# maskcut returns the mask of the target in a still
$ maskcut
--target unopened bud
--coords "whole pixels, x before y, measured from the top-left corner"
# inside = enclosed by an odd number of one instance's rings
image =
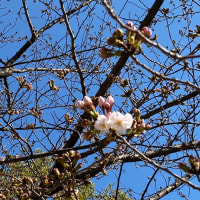
[[[98,104],[100,108],[102,108],[104,104],[105,100],[101,95],[99,98],[98,96]]]

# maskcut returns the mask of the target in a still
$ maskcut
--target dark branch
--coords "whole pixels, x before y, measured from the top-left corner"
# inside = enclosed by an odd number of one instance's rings
[[[198,95],[199,93],[200,95],[200,92],[199,91],[195,91],[191,93],[182,97],[182,98],[172,101],[150,112],[149,112],[145,115],[141,116],[141,118],[146,119],[147,119],[152,116],[156,114],[161,112],[162,111],[167,109],[176,105],[179,105],[185,101],[190,99]]]
[[[125,54],[121,57],[120,57],[118,61],[113,68],[108,76],[105,80],[101,85],[95,96],[95,97],[104,96],[112,84],[113,82],[113,77],[118,76],[125,65],[129,57],[129,54]],[[156,0],[152,7],[145,18],[141,23],[140,27],[142,27],[144,25],[146,26],[152,21],[159,9],[162,4],[158,2],[163,2],[164,0],[161,1],[157,0]],[[78,132],[73,133],[69,139],[66,143],[64,147],[65,148],[73,147],[76,143],[78,140],[79,136],[80,135],[76,133],[81,133],[83,129],[84,128],[78,127],[77,126],[77,131]],[[85,113],[80,117],[83,119],[87,117],[88,115],[89,114]],[[97,104],[97,102],[95,102],[95,107]],[[147,18],[148,17],[151,19],[147,20]]]
[[[161,6],[164,1],[165,0],[156,0],[153,5],[150,9],[145,18],[141,23],[139,29],[141,29],[145,26],[150,26],[150,25],[152,22],[155,16],[159,10]]]

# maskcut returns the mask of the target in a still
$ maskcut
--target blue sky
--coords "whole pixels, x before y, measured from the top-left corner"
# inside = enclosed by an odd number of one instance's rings
[[[77,34],[77,49],[82,51],[84,43],[87,49],[89,46],[82,38],[83,33],[85,38],[89,37],[85,31],[87,27],[85,24],[92,26],[90,29],[91,33],[96,36],[97,45],[102,44],[101,40],[105,41],[116,28],[120,26],[110,19],[108,15],[104,18],[102,12],[104,9],[100,6],[95,6],[95,14],[89,19],[84,13],[80,14],[78,20],[76,15],[69,19],[75,35]],[[195,15],[190,22],[185,23],[188,19],[182,19],[179,15],[179,10],[181,14],[181,6],[178,10],[178,6],[174,9],[169,3],[169,1],[165,1],[162,7],[169,8],[178,16],[174,19],[169,17],[169,21],[161,19],[163,23],[158,23],[153,27],[153,37],[156,33],[158,36],[158,41],[161,45],[170,49],[176,47],[176,43],[173,47],[170,37],[182,44],[188,42],[188,38],[180,37],[178,28],[183,27],[182,30],[186,35],[189,28],[195,30],[197,23],[198,25],[199,15]],[[120,185],[121,188],[131,188],[139,193],[143,190],[145,185],[148,180],[148,176],[152,176],[153,172],[151,166],[143,168],[144,162],[140,162],[138,163],[129,163],[124,165]],[[31,35],[27,23],[17,14],[22,4],[14,4],[6,1],[0,3],[1,8],[3,8],[1,12],[6,13],[10,8],[11,12],[4,18],[4,23],[0,23],[0,27],[5,28],[5,24],[9,24],[6,28],[8,35],[16,34],[16,38],[28,36],[29,39]],[[38,41],[38,52],[45,44],[45,40],[50,41],[55,45],[55,49],[58,49],[59,53],[63,53],[65,49],[70,50],[67,46],[70,42],[68,37],[66,35],[66,29],[64,24],[58,24],[58,25],[49,30],[44,33],[44,39]],[[120,3],[114,3],[114,9],[119,13],[122,20],[125,24],[130,19],[135,22],[136,25],[139,25],[138,19],[142,20],[145,16],[143,4],[134,5],[134,1],[132,2],[134,8],[138,7],[138,9],[133,9],[128,3],[122,10],[122,5],[124,1]],[[65,86],[55,75],[49,76],[43,73],[40,80],[34,82],[33,87],[37,84],[41,84],[41,92],[45,92],[47,87],[47,83],[50,79],[55,78],[55,84],[62,88],[58,94],[60,98],[60,105],[64,104],[62,98],[64,95],[66,100],[67,98]],[[47,16],[44,16],[44,19],[41,18],[41,12],[45,7],[33,2],[27,5],[30,7],[30,12],[31,19],[36,29],[39,30],[46,22]],[[18,49],[23,45],[26,40],[22,40],[21,42],[8,42],[5,47],[3,43],[1,46],[1,59],[6,60],[12,57]],[[118,171],[110,171],[105,178],[98,180],[94,180],[97,189],[100,190],[104,188],[110,183],[117,182]],[[92,82],[90,90],[88,94],[94,96],[98,87],[98,82],[105,79],[105,73],[104,75],[94,76],[90,76],[87,78],[88,84]],[[170,61],[159,50],[155,50],[160,56],[156,58],[155,54],[151,53],[152,49],[143,44],[143,50],[154,59],[160,60],[161,63],[168,65]],[[56,117],[57,113],[61,116],[65,114],[64,106],[60,110],[52,108],[52,115],[49,115],[49,109],[43,109],[43,114],[47,120],[47,121],[52,123],[57,119],[52,119],[52,116]],[[92,68],[102,60],[98,55],[98,50],[96,50],[97,55],[90,55],[93,60],[87,62],[85,68],[86,70]],[[113,109],[118,109],[117,105],[121,105],[121,100],[120,96],[121,92],[117,87],[113,87],[108,91],[115,96],[116,105]],[[53,67],[58,68],[73,64],[68,58],[62,61],[64,65],[60,66],[55,62],[50,60],[45,63],[47,67]],[[161,67],[157,65],[154,65],[142,56],[137,56],[144,63],[155,70],[162,71]],[[198,191],[191,189],[189,191],[187,185],[184,189],[184,193],[186,194],[190,193],[190,199],[197,199]],[[166,186],[162,177],[167,174],[161,172],[156,178],[158,185]],[[42,51],[41,57],[47,57],[53,55],[51,51],[50,45],[47,49]],[[177,199],[183,199],[175,192],[163,198],[165,200],[176,198]],[[57,94],[48,93],[41,105],[52,102],[47,97],[56,97]],[[14,81],[14,78],[9,78],[10,86],[11,90],[16,91],[18,87]],[[20,58],[19,61],[24,61],[35,57],[33,56],[30,48],[27,52],[27,58]],[[187,73],[182,72],[175,74],[182,79],[189,80]],[[74,89],[74,96],[78,99],[82,98],[81,92]],[[70,86],[70,78],[76,79],[75,75],[67,74],[67,82]],[[152,194],[155,190],[156,183],[152,184],[148,192]],[[102,67],[102,70],[110,70],[111,67],[105,62]],[[50,138],[55,141],[59,139],[60,134],[59,135],[51,134]],[[187,55],[190,49],[189,47],[180,52],[184,55]],[[79,25],[82,28],[78,29],[78,21],[81,21],[85,20],[83,26]],[[111,26],[106,26],[103,22],[112,21]],[[40,63],[35,65],[34,63],[31,65],[26,65],[29,67],[39,67]],[[142,2],[148,6],[148,7],[152,5],[147,0]],[[51,146],[48,141],[43,141],[49,149]],[[74,81],[73,86],[74,88],[79,87],[79,84]],[[118,59],[112,57],[111,62],[115,63]],[[53,18],[58,16],[56,12],[52,12]],[[32,117],[29,117],[28,120],[32,121],[36,120]],[[198,11],[199,7],[193,7],[194,11]],[[130,108],[123,108],[126,112],[130,111]],[[167,23],[170,23],[170,31],[167,27]],[[19,65],[18,68],[27,67],[24,65]],[[103,31],[103,35],[99,34],[101,28]],[[33,93],[27,94],[34,98]],[[169,131],[174,131],[174,128],[169,128]],[[59,4],[56,0],[53,5]],[[179,90],[178,94],[180,94],[184,91]],[[167,142],[161,139],[159,140],[164,143]],[[148,84],[144,84],[144,88],[148,86]],[[48,39],[51,34],[52,40]],[[78,58],[83,59],[84,57],[84,53],[83,56]],[[12,25],[9,25],[10,21],[12,21]],[[122,77],[127,78],[127,74]],[[194,40],[198,43],[199,39]],[[138,164],[138,168],[134,167]],[[136,138],[137,142],[140,139]],[[71,103],[69,98],[68,102]],[[34,146],[37,147],[38,143]],[[61,47],[59,50],[59,44]]]

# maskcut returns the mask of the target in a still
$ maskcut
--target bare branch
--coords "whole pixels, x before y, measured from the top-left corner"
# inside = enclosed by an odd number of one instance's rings
[[[149,10],[146,16],[142,22],[141,23],[139,28],[140,30],[145,26],[150,26],[150,25],[152,22],[157,13],[162,5],[164,1],[165,0],[155,0],[154,4],[152,6]]]
[[[144,154],[142,153],[131,145],[126,139],[119,135],[118,134],[119,139],[120,139],[130,148],[137,154],[140,159],[147,162],[155,167],[155,168],[160,169],[171,175],[175,178],[182,182],[187,184],[193,188],[199,190],[200,190],[200,187],[197,186],[193,184],[185,179],[183,179],[179,176],[172,172],[167,168],[165,168],[160,165],[156,163]]]
[[[183,183],[184,185],[184,181],[176,180],[175,182],[163,189],[157,192],[156,193],[155,195],[147,199],[148,200],[158,200],[165,196],[182,185]],[[190,179],[193,175],[189,174],[187,174],[182,177],[181,178],[181,179],[186,181]]]
[[[35,31],[34,26],[33,26],[31,21],[30,18],[28,11],[27,4],[26,6],[26,1],[24,0],[22,0],[23,5],[26,17],[30,30],[33,36],[35,33]]]
[[[72,56],[75,63],[75,65],[79,74],[82,90],[83,97],[84,96],[86,96],[86,91],[84,79],[81,68],[79,64],[79,63],[75,50],[76,49],[75,42],[75,38],[72,30],[70,26],[67,14],[65,10],[64,5],[62,0],[60,0],[60,3],[63,14],[63,16],[66,26],[71,38],[71,46]]]

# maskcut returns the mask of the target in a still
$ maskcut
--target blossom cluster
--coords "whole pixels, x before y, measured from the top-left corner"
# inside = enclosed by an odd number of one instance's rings
[[[95,120],[94,128],[100,131],[100,134],[104,134],[108,132],[111,129],[116,130],[114,131],[118,134],[121,134],[125,132],[127,129],[131,128],[133,122],[133,118],[131,114],[128,113],[124,115],[119,112],[114,111],[107,114],[107,116],[103,115],[99,115],[96,121]]]
[[[126,135],[130,137],[137,136],[144,133],[146,129],[150,129],[152,127],[148,124],[145,124],[144,120],[140,118],[140,112],[138,109],[134,109],[135,118],[129,113],[123,114],[117,111],[112,111],[112,107],[114,103],[114,100],[112,96],[108,96],[105,100],[102,96],[98,97],[98,104],[99,106],[102,110],[103,114],[99,114],[96,110],[92,100],[89,96],[85,96],[82,101],[78,101],[78,107],[83,110],[87,112],[92,116],[93,120],[89,121],[88,119],[84,119],[82,123],[82,126],[87,127],[89,126],[94,128],[92,133],[91,130],[87,130],[83,135],[84,139],[89,140],[93,137],[93,133],[105,134],[110,132],[113,133],[122,134],[126,132],[127,133]]]
[[[107,43],[107,44],[112,46],[115,47],[121,47],[125,49],[130,51],[132,53],[138,53],[141,48],[141,43],[144,42],[142,38],[135,33],[139,30],[137,28],[130,20],[126,25],[132,29],[132,30],[127,29],[126,32],[126,38],[124,39],[125,34],[124,33],[122,29],[116,29],[112,35],[112,36],[108,38]],[[100,50],[100,56],[103,58],[108,58],[114,56],[119,56],[123,55],[123,51],[119,50],[111,49],[104,47],[103,46]],[[152,31],[145,26],[140,31],[146,38],[150,38],[152,35]]]

